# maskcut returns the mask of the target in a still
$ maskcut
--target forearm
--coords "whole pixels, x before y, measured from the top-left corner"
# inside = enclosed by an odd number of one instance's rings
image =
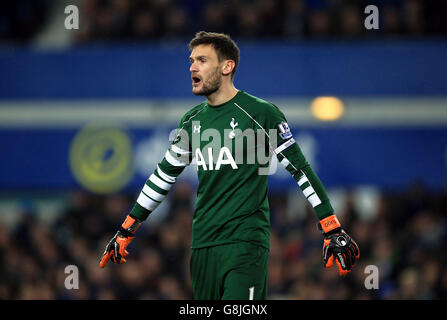
[[[294,178],[304,195],[313,207],[316,214],[319,220],[318,225],[318,229],[324,234],[323,255],[323,263],[326,268],[330,268],[335,261],[338,267],[340,276],[349,273],[356,261],[360,256],[360,249],[354,240],[342,229],[339,221],[335,214],[322,183],[303,155],[298,145],[291,138],[275,149],[275,153],[280,161]]]
[[[319,220],[322,220],[334,214],[334,210],[332,207],[326,191],[321,181],[303,155],[298,145],[295,143],[288,148],[277,153],[278,160],[284,165],[286,169],[293,177],[296,181],[303,194],[312,206]]]
[[[143,221],[159,206],[166,197],[171,188],[180,174],[188,164],[190,153],[182,150],[174,145],[171,145],[161,162],[157,166],[157,167],[147,180],[135,204],[130,213],[131,216],[140,220]]]
[[[129,215],[142,221],[146,220],[150,213],[152,213],[163,201],[174,183],[176,178],[172,176],[166,175],[158,166],[147,180],[138,197]]]

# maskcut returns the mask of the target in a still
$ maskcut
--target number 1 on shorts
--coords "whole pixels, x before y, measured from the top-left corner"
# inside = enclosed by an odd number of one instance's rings
[[[249,288],[249,300],[254,300],[254,289],[255,287],[253,286]]]

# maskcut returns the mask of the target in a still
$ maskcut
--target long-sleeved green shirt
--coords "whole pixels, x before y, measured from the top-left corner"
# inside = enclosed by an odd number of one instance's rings
[[[164,199],[180,173],[195,159],[199,183],[193,220],[192,237],[192,248],[198,248],[242,241],[247,241],[268,248],[270,241],[270,217],[268,199],[268,168],[270,159],[275,155],[297,182],[299,187],[314,209],[317,216],[320,220],[334,213],[323,185],[305,158],[293,137],[284,115],[275,105],[253,96],[243,91],[238,91],[235,97],[220,106],[210,106],[206,101],[193,108],[184,115],[179,124],[176,137],[153,173],[146,182],[130,214],[135,217],[144,220]]]

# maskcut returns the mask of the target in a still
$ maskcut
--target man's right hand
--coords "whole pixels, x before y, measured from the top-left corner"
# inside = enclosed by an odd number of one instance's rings
[[[134,238],[134,234],[142,222],[132,217],[129,214],[121,227],[117,232],[114,237],[110,240],[106,247],[100,262],[100,268],[104,268],[107,264],[110,259],[115,263],[120,264],[127,262],[125,258],[129,253],[126,249],[131,242]]]

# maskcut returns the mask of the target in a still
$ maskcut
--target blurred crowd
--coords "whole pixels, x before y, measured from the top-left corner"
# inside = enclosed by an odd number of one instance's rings
[[[375,0],[371,1],[361,0],[79,0],[80,28],[75,37],[81,43],[96,41],[127,40],[163,40],[188,39],[199,30],[225,32],[236,38],[261,39],[291,39],[329,37],[379,37],[391,35],[417,36],[447,34],[447,23],[443,16],[447,6],[447,0]],[[37,33],[48,20],[48,10],[53,2],[49,0],[2,0],[0,6],[0,39],[26,40]],[[364,23],[366,15],[365,6],[375,4],[379,10],[379,32],[365,30]]]
[[[19,41],[28,41],[38,34],[43,28],[49,17],[49,13],[51,6],[50,0],[2,0],[0,3],[0,40]]]
[[[187,183],[179,181],[169,193],[167,214],[160,219],[150,216],[139,229],[135,239],[128,248],[130,252],[127,263],[120,265],[110,263],[103,269],[99,269],[99,261],[106,244],[111,239],[135,201],[135,195],[120,194],[107,196],[96,196],[80,191],[72,191],[65,211],[50,223],[40,220],[31,207],[24,208],[19,221],[11,228],[0,220],[0,299],[175,299],[180,300],[192,298],[189,270],[189,260],[194,188]],[[336,268],[324,269],[322,265],[322,237],[316,227],[316,218],[309,204],[301,216],[294,215],[289,196],[282,194],[271,194],[271,245],[269,265],[269,299],[445,299],[447,294],[446,252],[444,246],[447,234],[447,193],[435,194],[415,184],[407,190],[397,193],[387,192],[382,194],[376,212],[369,219],[360,213],[349,195],[343,211],[337,213],[342,224],[357,242],[361,250],[360,260],[351,273],[341,279]],[[365,289],[366,269],[368,265],[377,266],[379,273],[378,289]],[[68,290],[65,285],[68,274],[65,267],[75,265],[79,271],[79,289]]]

